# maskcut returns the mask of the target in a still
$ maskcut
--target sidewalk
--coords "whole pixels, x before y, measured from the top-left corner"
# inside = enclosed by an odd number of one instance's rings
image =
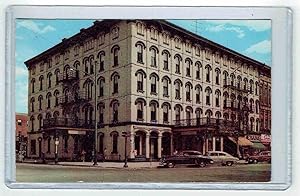
[[[58,165],[69,166],[75,166],[92,167],[110,168],[124,168],[124,162],[98,162],[98,165],[96,166],[93,165],[93,162],[58,162]],[[128,168],[156,168],[158,165],[159,167],[159,162],[127,162]]]

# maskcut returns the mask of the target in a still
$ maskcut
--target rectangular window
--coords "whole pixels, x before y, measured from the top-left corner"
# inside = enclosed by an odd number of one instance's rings
[[[200,94],[196,94],[196,103],[200,103]]]
[[[36,155],[36,140],[31,140],[30,145],[31,143],[30,148],[31,146],[30,150],[31,148],[31,153],[32,155]]]
[[[18,119],[17,122],[17,123],[20,127],[22,124],[22,120]]]
[[[198,69],[196,72],[196,79],[200,79],[200,71]]]
[[[168,112],[165,111],[163,114],[163,121],[164,123],[168,122]]]
[[[139,120],[143,120],[143,113],[142,109],[138,109],[137,114],[137,119]]]
[[[137,91],[138,91],[142,92],[143,90],[143,85],[142,81],[138,81],[137,84]]]
[[[210,105],[210,96],[207,95],[206,98],[206,105]]]
[[[99,71],[104,71],[104,61],[102,59],[100,62],[100,67]]]

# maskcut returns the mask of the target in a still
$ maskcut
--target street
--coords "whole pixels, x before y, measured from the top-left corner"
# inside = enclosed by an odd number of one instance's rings
[[[201,168],[185,166],[179,166],[175,168],[130,168],[130,163],[128,163],[129,168],[112,168],[72,166],[54,165],[26,164],[17,164],[16,175],[17,182],[266,182],[270,181],[271,171],[271,164],[242,164],[234,165],[230,167],[226,166],[219,166],[213,165],[205,168]]]

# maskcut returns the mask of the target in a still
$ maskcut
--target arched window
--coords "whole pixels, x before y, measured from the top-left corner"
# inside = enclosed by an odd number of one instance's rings
[[[255,82],[255,95],[258,95],[258,82]]]
[[[251,97],[250,102],[250,111],[254,111],[253,110],[254,101]]]
[[[44,90],[43,89],[43,84],[44,76],[42,74],[39,78],[40,84],[40,91]]]
[[[39,125],[38,123],[39,126],[39,129],[37,130],[41,130],[42,124],[42,115],[40,113],[37,118],[38,118]]]
[[[92,99],[93,91],[93,85],[94,85],[92,81],[89,79],[88,79],[84,82],[83,87],[85,91],[85,95],[87,98],[88,99]]]
[[[210,81],[211,76],[211,72],[212,68],[211,69],[210,65],[206,65],[205,67],[206,71],[206,82],[210,82],[211,80]]]
[[[197,108],[195,111],[196,117],[196,122],[197,126],[199,126],[201,122],[202,110],[201,108]]]
[[[34,77],[31,81],[31,87],[32,93],[34,93],[35,87],[35,79]]]
[[[135,45],[137,48],[137,62],[139,63],[143,63],[143,50],[146,48],[144,43],[140,41],[138,41]]]
[[[235,75],[232,73],[230,76],[231,82],[231,86],[235,86]]]
[[[112,122],[118,122],[118,117],[119,103],[117,100],[113,100],[111,103],[112,111]]]
[[[149,104],[151,113],[150,116],[151,123],[152,122],[157,122],[157,114],[158,102],[153,100],[149,102],[151,103]]]
[[[260,101],[256,100],[256,112],[258,115],[259,111],[259,102]]]
[[[94,74],[94,57],[92,54],[89,58],[90,74]]]
[[[181,64],[182,59],[180,55],[176,54],[174,57],[175,61],[175,73],[180,74],[180,70]]]
[[[253,131],[254,131],[253,127],[254,119],[252,116],[250,119],[250,130]]]
[[[119,136],[118,132],[114,131],[110,134],[112,138],[112,152],[110,153],[114,154],[117,154],[118,152],[118,136]]]
[[[144,78],[146,78],[146,73],[142,70],[141,69],[139,70],[135,73],[135,76],[137,76],[137,92],[141,92],[142,94],[144,91],[144,87],[143,89],[144,85]]]
[[[192,107],[188,106],[186,108],[186,120],[187,126],[190,126],[191,124],[191,119],[193,111]]]
[[[57,90],[54,91],[55,101],[55,106],[58,106],[58,99],[59,91]]]
[[[180,124],[181,115],[181,111],[183,110],[181,105],[177,104],[176,104],[174,108],[175,112],[175,121],[176,119],[175,124]]]
[[[171,107],[171,105],[169,103],[165,102],[162,104],[163,112],[163,122],[164,124],[168,124],[169,122],[169,110]]]
[[[229,96],[227,92],[225,92],[223,93],[224,101],[223,108],[227,108],[227,104]]]
[[[250,94],[253,94],[253,88],[254,84],[253,80],[251,80],[249,81],[250,87]]]
[[[237,101],[238,105],[237,107],[240,111],[241,107],[242,97],[239,95],[238,94],[237,99],[238,103]]]
[[[34,112],[34,106],[35,98],[33,96],[30,100],[31,106],[31,112]]]
[[[169,85],[171,82],[170,78],[168,76],[164,76],[162,79],[163,85],[163,95],[164,97],[168,97],[169,95]]]
[[[216,107],[220,107],[220,97],[221,93],[220,90],[216,89],[218,90],[215,91],[216,97],[215,101]]]
[[[191,100],[191,96],[192,84],[189,82],[187,82],[185,86],[186,88],[186,101],[190,102]]]
[[[99,124],[103,124],[104,122],[104,114],[105,104],[102,102],[101,101],[98,105],[99,115]]]
[[[100,51],[97,56],[99,59],[99,69],[100,73],[102,71],[104,71],[104,64],[105,52],[104,51]]]
[[[244,89],[245,91],[248,90],[248,82],[247,78],[244,78]]]
[[[215,80],[216,78],[215,82],[218,86],[220,83],[220,73],[221,73],[220,69],[216,68],[215,70],[216,76]]]
[[[117,45],[116,45],[112,47],[111,51],[113,54],[113,66],[118,66],[119,62],[119,53],[120,47]]]
[[[60,71],[59,68],[57,68],[54,73],[55,73],[55,78],[56,76],[55,80],[57,86],[59,82],[59,75]]]
[[[146,105],[146,101],[142,98],[137,98],[137,100],[135,102],[136,107],[137,111],[137,121],[143,121],[144,119],[144,106]]]
[[[30,117],[31,125],[31,132],[34,132],[34,120],[35,120],[34,116],[32,116]]]
[[[211,118],[213,115],[212,111],[209,109],[207,111],[206,109],[205,116],[206,114],[207,123],[210,123]]]
[[[111,75],[111,79],[113,82],[113,94],[118,93],[118,84],[120,77],[118,73],[116,72],[115,72]]]
[[[99,77],[98,81],[99,87],[99,97],[103,97],[104,95],[104,90],[105,78],[103,77]]]
[[[48,88],[51,88],[51,81],[52,73],[50,73],[52,72],[48,73],[47,77],[48,79]]]
[[[259,126],[260,122],[258,118],[256,120],[256,132],[259,132]]]
[[[158,50],[155,46],[151,46],[150,48],[151,58],[151,64],[149,64],[153,67],[157,67],[157,58]]]
[[[220,122],[221,114],[222,113],[218,111],[215,113],[216,119],[216,123],[219,124]]]
[[[47,109],[51,108],[51,98],[52,96],[50,92],[49,93],[48,92],[46,96],[47,102]]]
[[[151,92],[149,93],[156,95],[157,95],[157,82],[159,79],[158,75],[156,73],[152,73],[151,75],[150,73],[151,88],[150,87]]]
[[[185,61],[186,65],[186,76],[190,77],[191,75],[191,66],[192,62],[191,59],[187,58]]]
[[[196,79],[200,80],[201,78],[201,71],[202,65],[198,60],[195,64],[196,68]]]
[[[206,105],[210,105],[211,103],[211,96],[210,98],[212,91],[210,87],[208,87],[205,89],[206,97]]]
[[[233,109],[235,108],[235,101],[236,97],[235,94],[232,94],[230,95],[231,103],[230,107]]]
[[[93,110],[94,108],[89,104],[85,104],[87,105],[83,106],[83,108],[82,108],[84,112],[84,121],[85,125],[91,125],[93,122]]]
[[[84,67],[84,71],[85,75],[87,75],[89,71],[89,61],[88,57],[85,57],[83,60]]]
[[[162,52],[163,58],[163,70],[164,70],[168,71],[169,69],[169,60],[170,54],[167,50],[163,50]]]
[[[199,104],[201,103],[201,93],[202,89],[201,84],[200,86],[199,84],[195,86],[196,94],[196,103]]]
[[[42,110],[42,104],[43,96],[41,94],[38,98],[39,104],[39,110]]]
[[[241,82],[242,80],[241,76],[237,76],[237,88],[240,89],[241,87]]]
[[[175,99],[181,99],[181,89],[180,91],[182,84],[182,82],[178,79],[177,78],[174,82],[175,88]]]
[[[224,86],[228,85],[228,72],[227,71],[223,71],[223,75],[224,79],[223,80],[223,84]]]

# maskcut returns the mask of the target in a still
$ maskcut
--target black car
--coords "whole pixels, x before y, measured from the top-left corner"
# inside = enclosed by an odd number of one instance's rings
[[[165,167],[171,168],[175,167],[175,165],[179,164],[183,164],[196,165],[200,167],[204,167],[209,164],[212,164],[213,162],[213,161],[210,157],[202,155],[202,153],[198,151],[186,150],[187,151],[183,151],[175,155],[169,156],[162,159],[160,164]]]

